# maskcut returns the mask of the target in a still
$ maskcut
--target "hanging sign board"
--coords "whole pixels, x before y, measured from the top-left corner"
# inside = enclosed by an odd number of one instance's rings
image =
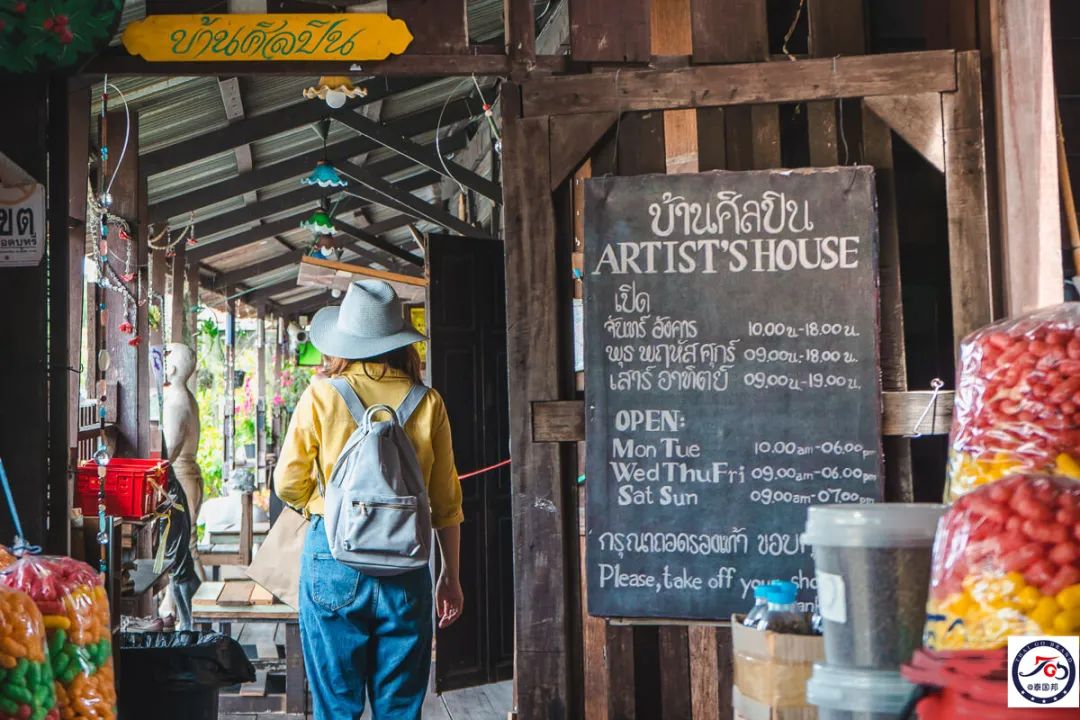
[[[153,62],[170,61],[376,61],[404,52],[414,38],[403,21],[378,13],[290,14],[152,15],[127,26],[122,37],[123,44],[129,53]]]
[[[873,169],[849,167],[800,171],[725,172],[602,178],[585,181],[585,307],[587,570],[589,613],[607,617],[725,620],[753,605],[753,586],[774,579],[792,579],[800,585],[800,602],[810,605],[816,597],[810,551],[800,541],[809,504],[874,502],[882,498],[878,345],[877,230]]]
[[[23,185],[0,186],[0,267],[25,267],[38,265],[43,258],[46,239],[45,224],[45,189],[41,184],[32,183]]]

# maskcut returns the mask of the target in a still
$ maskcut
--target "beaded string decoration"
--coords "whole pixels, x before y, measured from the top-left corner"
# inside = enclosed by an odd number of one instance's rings
[[[98,516],[99,572],[103,575],[108,571],[108,552],[109,534],[106,528],[106,514],[105,491],[107,468],[110,458],[107,446],[105,429],[107,393],[106,373],[109,365],[106,343],[107,308],[104,295],[108,264],[108,223],[100,218],[92,227],[100,227],[100,240],[95,245],[95,258],[99,271],[99,280],[95,290],[95,300],[97,304],[99,329],[97,333],[98,377],[97,385],[99,430],[98,446],[94,458],[97,465],[98,483]],[[103,84],[99,128],[100,168],[99,176],[100,200],[103,211],[107,214],[112,201],[105,183],[108,167],[107,125],[108,81],[107,75]],[[90,208],[96,208],[96,204],[91,204]]]

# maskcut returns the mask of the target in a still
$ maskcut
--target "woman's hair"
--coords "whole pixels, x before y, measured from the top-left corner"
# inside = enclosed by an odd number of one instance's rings
[[[421,363],[419,355],[416,349],[412,344],[378,356],[355,360],[331,356],[324,356],[328,376],[338,376],[344,373],[349,366],[356,362],[364,363],[364,372],[370,379],[381,380],[388,368],[402,372],[416,384],[422,384]],[[367,364],[383,366],[382,372],[376,377],[370,374]]]

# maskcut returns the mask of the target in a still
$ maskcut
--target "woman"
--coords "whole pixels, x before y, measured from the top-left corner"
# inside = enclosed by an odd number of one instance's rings
[[[317,478],[330,478],[343,447],[356,426],[344,401],[329,381],[314,381],[303,394],[293,414],[274,475],[275,491],[284,502],[302,511],[312,520],[302,556],[299,609],[302,645],[316,720],[360,719],[368,694],[374,720],[419,719],[429,676],[433,630],[431,577],[427,567],[391,576],[371,577],[335,560],[330,554]],[[421,384],[419,358],[412,344],[425,338],[405,325],[401,304],[390,285],[376,279],[352,283],[340,307],[324,307],[314,316],[310,330],[311,343],[325,356],[329,376],[345,378],[366,408],[380,403],[398,408],[413,386]],[[403,425],[415,451],[428,489],[432,518],[442,555],[442,571],[435,589],[435,608],[442,628],[460,618],[464,599],[458,576],[462,495],[453,457],[451,433],[443,400],[430,389]]]

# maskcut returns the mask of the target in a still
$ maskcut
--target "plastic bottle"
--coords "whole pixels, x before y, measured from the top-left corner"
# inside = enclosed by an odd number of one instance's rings
[[[782,581],[769,587],[766,594],[768,604],[765,616],[758,621],[757,629],[784,634],[795,634],[806,635],[810,634],[810,628],[803,613],[799,612],[796,607],[797,588],[794,583]]]
[[[748,627],[756,628],[757,624],[762,618],[767,610],[768,603],[766,595],[769,585],[759,585],[754,588],[754,605],[744,618],[743,624]]]

